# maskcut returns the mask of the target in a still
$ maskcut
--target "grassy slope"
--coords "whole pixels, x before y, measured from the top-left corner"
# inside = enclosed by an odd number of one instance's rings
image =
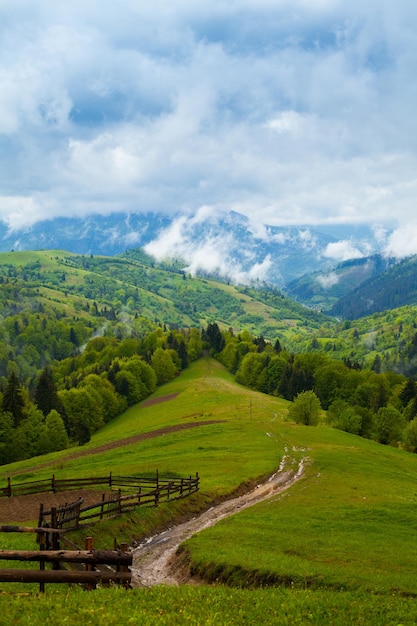
[[[198,471],[202,479],[201,493],[190,501],[139,512],[116,523],[94,528],[94,536],[102,532],[108,544],[112,533],[120,540],[150,531],[158,525],[169,524],[171,515],[184,515],[187,507],[196,510],[214,498],[228,493],[244,482],[274,472],[286,450],[295,458],[308,457],[305,478],[283,495],[245,511],[196,536],[186,544],[194,568],[213,578],[225,577],[243,586],[247,580],[292,580],[292,589],[249,591],[216,589],[140,591],[117,595],[118,611],[124,606],[135,623],[220,623],[347,624],[415,623],[417,613],[412,602],[393,593],[416,594],[415,567],[417,555],[414,539],[417,524],[415,520],[417,457],[324,427],[312,428],[296,426],[282,421],[288,403],[237,386],[217,363],[209,359],[201,359],[180,377],[158,391],[159,395],[180,392],[176,399],[147,408],[135,407],[95,435],[86,449],[141,432],[188,421],[222,419],[224,423],[205,426],[74,460],[69,459],[74,450],[1,468],[0,485],[10,473],[42,478],[55,472],[58,476],[104,474],[111,468],[118,473],[143,473],[158,468],[161,473],[189,474]],[[35,602],[19,597],[20,611],[31,606],[31,620],[16,623],[54,623],[46,618],[52,597],[69,624],[84,618],[90,623],[115,623],[114,590],[85,595],[52,593],[52,588],[44,599]],[[347,591],[306,591],[301,588],[310,586]],[[9,624],[14,620],[15,604],[12,600],[7,615]],[[30,468],[52,459],[53,465],[35,471]]]

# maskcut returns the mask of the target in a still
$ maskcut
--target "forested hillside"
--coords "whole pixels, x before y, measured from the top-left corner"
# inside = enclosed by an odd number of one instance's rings
[[[339,300],[328,312],[332,315],[350,319],[356,319],[370,314],[400,307],[406,305],[417,305],[417,257],[413,256],[395,265],[383,273],[366,281],[359,287]]]
[[[130,406],[147,397],[160,385],[176,376],[206,348],[233,373],[240,384],[294,401],[300,393],[314,392],[333,425],[380,441],[415,449],[414,432],[417,406],[414,378],[417,373],[417,338],[416,309],[410,306],[353,321],[338,321],[298,305],[269,287],[237,287],[207,279],[189,277],[179,265],[157,265],[140,250],[133,250],[121,257],[88,257],[53,251],[0,254],[0,460],[1,464],[88,441],[91,435]]]
[[[307,336],[326,321],[326,317],[308,310],[271,288],[260,290],[241,288],[207,279],[193,278],[185,273],[180,266],[157,264],[140,250],[133,250],[121,257],[100,257],[77,255],[59,251],[17,252],[0,254],[0,376],[7,376],[14,368],[26,383],[44,366],[78,353],[89,338],[97,334],[120,337],[139,336],[157,326],[175,328],[199,327],[214,320],[224,327],[232,327],[238,331],[245,328],[254,334],[261,334],[272,340],[278,335],[284,335],[290,342],[292,337]]]
[[[393,264],[393,260],[384,259],[380,254],[369,257],[349,260],[341,263],[331,270],[309,273],[288,284],[285,291],[291,297],[308,306],[327,311],[331,310],[332,306],[336,306],[338,301],[344,297],[348,300],[352,291],[359,288],[364,283],[371,280],[384,272]]]
[[[122,338],[102,336],[91,339],[82,351],[47,366],[26,386],[13,367],[7,378],[1,380],[0,391],[0,463],[7,463],[62,449],[70,445],[87,443],[94,433],[133,405],[145,399],[160,385],[170,381],[206,351],[216,357],[235,377],[238,383],[261,392],[294,401],[294,408],[301,407],[303,424],[318,420],[320,409],[327,410],[327,422],[334,427],[386,444],[399,445],[413,451],[417,448],[417,385],[415,380],[398,373],[364,369],[356,362],[335,360],[322,352],[295,354],[283,348],[278,338],[273,344],[244,330],[236,335],[232,329],[222,331],[215,321],[200,330],[196,328],[174,330],[157,328],[138,337]],[[311,403],[316,406],[314,416],[310,409]]]

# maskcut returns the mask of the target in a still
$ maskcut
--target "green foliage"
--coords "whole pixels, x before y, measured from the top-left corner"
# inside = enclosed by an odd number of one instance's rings
[[[168,382],[173,379],[178,370],[173,358],[172,351],[164,350],[160,347],[156,349],[151,358],[152,366],[155,372],[158,384],[162,384]]]
[[[396,445],[402,438],[402,433],[404,426],[404,419],[400,412],[392,406],[382,407],[377,411],[374,420],[374,425],[375,439],[382,444],[387,444]]]
[[[298,394],[290,408],[288,414],[289,418],[293,420],[298,424],[302,424],[308,426],[315,426],[319,423],[320,417],[321,407],[319,399],[313,391],[306,391]]]
[[[62,416],[54,409],[46,416],[45,425],[47,430],[48,452],[63,450],[69,446],[69,439]]]
[[[15,371],[12,371],[8,378],[6,387],[3,394],[2,403],[3,410],[11,414],[15,425],[18,426],[25,416],[25,401],[23,393],[23,387]]]
[[[355,408],[343,400],[335,400],[330,406],[327,412],[327,422],[333,427],[352,434],[360,434],[362,427],[362,416],[356,412]]]

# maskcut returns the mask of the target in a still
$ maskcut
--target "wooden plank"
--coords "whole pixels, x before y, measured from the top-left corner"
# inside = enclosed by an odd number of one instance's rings
[[[100,581],[105,582],[115,581],[113,582],[128,583],[131,579],[131,572],[74,571],[66,570],[42,570],[4,569],[0,569],[0,582],[35,583],[88,583],[95,584]]]
[[[47,527],[33,527],[6,525],[2,525],[0,528],[0,532],[4,532],[31,533],[63,533],[64,531],[60,529],[51,528]]]
[[[35,551],[15,550],[0,550],[0,560],[39,561],[43,560],[49,562],[87,563],[91,563],[95,564],[100,563],[126,565],[132,564],[133,557],[131,553],[123,551],[101,550],[81,550],[77,551],[63,550],[39,550]]]

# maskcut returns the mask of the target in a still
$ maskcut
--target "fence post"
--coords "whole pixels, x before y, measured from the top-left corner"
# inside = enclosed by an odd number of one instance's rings
[[[127,553],[128,551],[128,544],[126,543],[121,543],[120,548],[123,553]],[[120,571],[124,572],[128,572],[129,571],[129,567],[125,565],[123,565],[120,567]],[[124,587],[127,588],[130,586],[128,581],[124,581],[123,584]]]
[[[52,475],[51,484],[52,492],[55,493],[56,493],[55,474],[54,476],[54,474]]]
[[[10,477],[8,477],[7,493],[9,498],[12,496],[12,492],[11,481]]]
[[[155,503],[156,508],[159,504],[159,498],[160,494],[159,489],[159,471],[157,468],[156,473],[156,484]]]
[[[46,550],[46,533],[41,531],[38,535],[39,543],[39,547],[40,551]],[[39,586],[39,591],[40,593],[44,593],[45,589],[45,583],[40,581]],[[40,559],[39,566],[39,568],[42,572],[45,568],[45,563],[44,559]]]
[[[43,525],[43,515],[44,505],[42,502],[40,505],[39,512],[38,523],[38,527],[42,527]],[[38,544],[39,542],[39,536],[38,538]]]
[[[85,540],[85,550],[93,551],[93,538],[91,537],[86,537]],[[86,589],[90,591],[96,588],[96,587],[95,583],[87,583],[86,585]],[[93,571],[93,566],[91,563],[87,563],[86,566],[86,571]]]
[[[103,492],[102,497],[100,512],[100,520],[104,519],[103,518],[104,506],[105,497],[105,494]]]
[[[80,511],[81,507],[81,503],[79,501],[78,504],[76,506],[76,514],[75,525],[75,529],[78,530],[80,525],[80,515],[81,515]]]

